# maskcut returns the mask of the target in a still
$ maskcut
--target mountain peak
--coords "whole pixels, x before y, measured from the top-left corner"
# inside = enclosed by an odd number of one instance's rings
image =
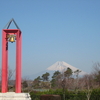
[[[63,61],[57,61],[56,63],[47,68],[47,70],[52,71],[58,71],[63,72],[68,68],[72,69],[73,72],[77,70],[78,70],[82,71],[79,73],[82,75],[87,73],[83,71],[75,67],[74,67],[71,65]]]

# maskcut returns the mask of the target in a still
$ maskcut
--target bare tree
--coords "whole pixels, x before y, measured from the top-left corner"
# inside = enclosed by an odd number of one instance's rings
[[[91,88],[91,80],[89,75],[85,75],[84,77],[85,81],[84,79],[85,83],[85,87],[86,89],[85,93],[86,91],[87,100],[90,100],[90,96],[92,91]]]
[[[83,86],[83,91],[84,89],[87,97],[87,100],[90,100],[91,92],[92,94],[92,89],[94,88],[95,84],[93,77],[93,75],[89,74],[85,75],[84,75],[81,81],[82,83],[83,81],[82,86],[83,84],[82,88]]]
[[[15,70],[9,68],[8,73],[8,84],[10,84],[10,81],[14,75]]]
[[[94,63],[93,67],[94,69],[92,73],[94,77],[94,79],[100,87],[100,63]]]

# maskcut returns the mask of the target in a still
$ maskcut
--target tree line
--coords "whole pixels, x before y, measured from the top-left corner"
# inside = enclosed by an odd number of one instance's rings
[[[68,68],[62,72],[58,71],[55,71],[52,76],[51,80],[49,79],[50,73],[47,72],[40,76],[39,76],[33,80],[31,80],[28,78],[27,77],[22,79],[22,93],[23,91],[27,91],[30,92],[34,90],[32,89],[56,89],[60,88],[58,89],[63,89],[63,94],[64,94],[66,90],[72,91],[76,91],[75,92],[77,95],[78,91],[82,91],[84,90],[88,99],[89,100],[90,97],[93,89],[100,88],[100,63],[95,63],[93,66],[93,70],[90,74],[86,74],[82,76],[80,76],[81,71],[77,69],[77,70],[73,72],[72,69]],[[12,81],[10,81],[11,79],[11,77],[13,77],[14,70],[11,70],[10,68],[8,77],[9,81],[8,81],[10,85]],[[13,88],[14,90],[14,85]]]

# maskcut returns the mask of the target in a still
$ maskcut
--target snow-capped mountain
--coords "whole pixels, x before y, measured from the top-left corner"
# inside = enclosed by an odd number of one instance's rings
[[[80,74],[83,75],[87,73],[83,71],[75,67],[74,67],[71,65],[63,61],[59,61],[57,62],[51,66],[46,69],[49,71],[58,71],[63,72],[68,68],[72,69],[73,72],[77,70],[80,70],[81,71]]]
[[[32,79],[32,80],[38,77],[38,76],[41,76],[47,72],[50,73],[50,77],[52,77],[53,74],[55,71],[60,71],[62,74],[64,71],[66,71],[67,68],[69,68],[72,69],[73,72],[77,70],[80,70],[81,72],[79,73],[79,75],[83,75],[88,73],[85,72],[75,67],[74,67],[69,64],[63,61],[59,61],[55,63],[46,69],[46,70],[44,69],[44,71],[42,71],[36,74],[33,74],[33,75],[29,75],[29,78]],[[74,74],[74,73],[73,73]]]

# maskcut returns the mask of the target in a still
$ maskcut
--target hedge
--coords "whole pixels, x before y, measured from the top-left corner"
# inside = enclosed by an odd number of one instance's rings
[[[31,99],[34,100],[40,100],[40,96],[43,95],[48,94],[46,95],[50,94],[55,95],[60,95],[61,96],[61,100],[64,100],[63,95],[64,97],[64,93],[62,89],[58,89],[54,90],[50,89],[49,91],[39,92],[34,91],[30,92]],[[75,92],[77,91],[70,91],[66,90],[65,93],[65,100],[87,100],[87,98],[86,94],[88,91],[87,90],[79,91]],[[100,89],[94,89],[91,91],[90,100],[100,100]]]

